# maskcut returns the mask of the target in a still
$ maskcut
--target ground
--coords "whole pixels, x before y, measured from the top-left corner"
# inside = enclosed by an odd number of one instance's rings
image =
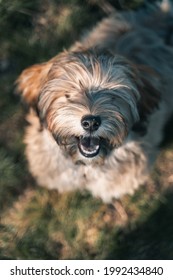
[[[88,1],[74,0],[59,1],[55,0],[33,0],[29,1],[23,0],[1,0],[0,5],[0,36],[1,40],[0,57],[0,259],[173,259],[173,136],[172,121],[167,127],[165,139],[159,156],[146,185],[141,187],[133,196],[127,196],[111,205],[104,205],[101,200],[93,198],[89,193],[82,194],[78,192],[60,195],[55,191],[49,191],[41,187],[38,187],[29,173],[24,153],[23,135],[26,122],[24,118],[27,108],[21,104],[19,97],[15,95],[15,89],[14,82],[21,71],[29,65],[47,60],[65,48],[88,28],[93,25],[109,11],[109,6],[98,5],[101,1],[93,0]],[[118,1],[123,4],[123,8],[136,8],[145,2],[141,1]]]

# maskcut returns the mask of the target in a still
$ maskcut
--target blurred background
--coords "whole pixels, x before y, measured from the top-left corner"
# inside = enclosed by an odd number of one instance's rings
[[[25,117],[26,109],[21,103],[19,97],[15,95],[15,88],[14,83],[17,77],[23,69],[30,65],[48,60],[59,52],[66,48],[111,11],[112,7],[119,9],[139,9],[147,3],[151,4],[155,1],[135,0],[130,1],[124,0],[39,0],[0,0],[0,259],[173,259],[173,135],[172,122],[169,123],[165,132],[165,140],[160,154],[147,184],[139,189],[133,196],[125,196],[121,201],[117,201],[112,205],[104,205],[101,200],[93,198],[89,193],[82,194],[77,192],[59,195],[56,191],[51,191],[38,187],[29,173],[24,153],[23,135],[26,124]]]

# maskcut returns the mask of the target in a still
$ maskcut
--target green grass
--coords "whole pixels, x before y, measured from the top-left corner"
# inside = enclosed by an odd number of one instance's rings
[[[29,1],[23,0],[0,0],[0,36],[1,40],[0,57],[0,259],[173,259],[173,253],[173,194],[171,190],[173,186],[173,139],[171,130],[172,124],[170,123],[167,129],[167,140],[159,157],[151,177],[146,186],[140,188],[132,197],[126,195],[121,201],[117,201],[112,205],[104,205],[101,200],[93,198],[89,193],[67,193],[60,195],[55,191],[51,191],[38,187],[29,173],[24,153],[23,136],[26,124],[24,119],[25,111],[18,98],[14,93],[14,82],[21,71],[29,65],[47,60],[68,46],[81,35],[88,27],[92,26],[106,14],[98,7],[99,1],[92,0],[90,6],[87,1],[77,0],[62,1],[58,0],[33,0]],[[130,7],[135,8],[144,1],[124,1],[124,8]]]

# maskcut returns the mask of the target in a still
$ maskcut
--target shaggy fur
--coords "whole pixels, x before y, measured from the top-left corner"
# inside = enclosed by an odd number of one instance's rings
[[[26,131],[25,139],[27,156],[30,170],[40,185],[63,192],[78,189],[88,189],[94,196],[99,197],[105,202],[109,202],[114,198],[118,198],[127,193],[132,193],[137,187],[145,182],[150,168],[154,161],[157,154],[159,145],[163,137],[163,127],[173,111],[173,39],[173,18],[171,12],[164,12],[158,8],[153,10],[145,10],[134,12],[115,13],[101,22],[79,42],[75,43],[69,50],[65,51],[46,63],[35,65],[23,71],[18,80],[18,91],[22,92],[23,99],[30,105],[30,112],[27,118],[30,124]]]

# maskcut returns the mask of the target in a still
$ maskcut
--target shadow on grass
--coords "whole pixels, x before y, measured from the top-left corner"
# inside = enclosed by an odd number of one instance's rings
[[[133,229],[127,228],[124,230],[119,231],[118,236],[116,232],[114,237],[116,242],[114,247],[110,250],[110,253],[106,257],[106,259],[126,259],[128,260],[133,259],[144,260],[142,259],[161,260],[169,260],[173,259],[173,222],[172,224],[173,216],[173,193],[167,193],[164,198],[164,201],[160,203],[160,205],[156,211],[148,218],[146,222],[145,222]]]

